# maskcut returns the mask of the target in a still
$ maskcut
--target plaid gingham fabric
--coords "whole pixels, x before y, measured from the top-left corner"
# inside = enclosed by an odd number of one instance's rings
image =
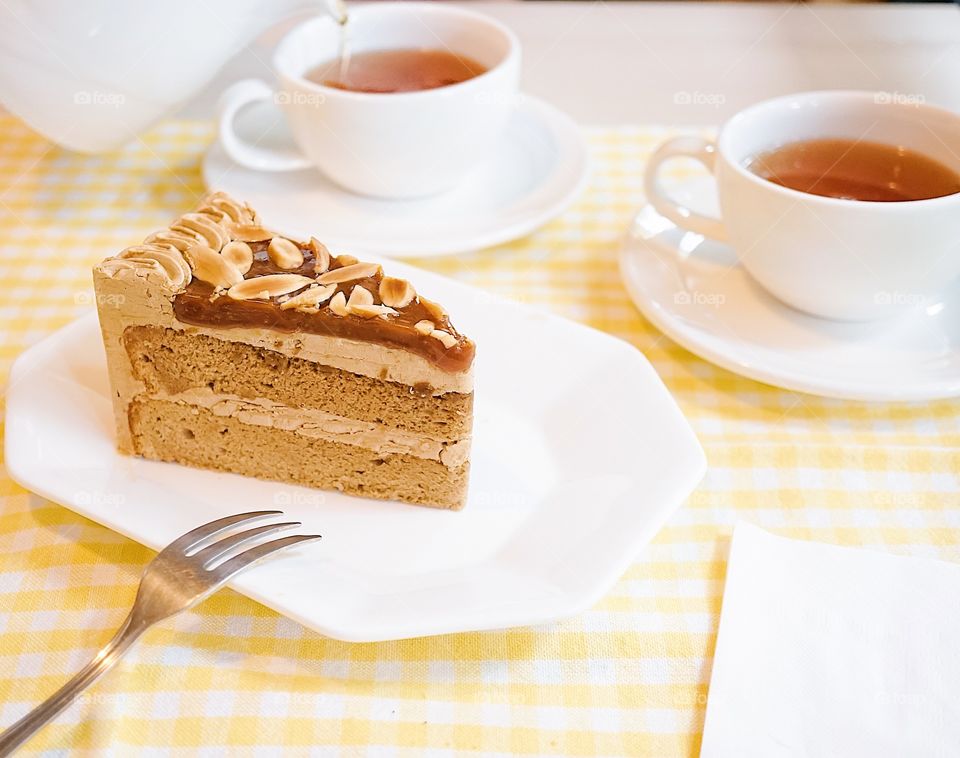
[[[29,745],[26,754],[158,755],[181,750],[207,755],[268,755],[278,753],[390,756],[519,755],[694,756],[698,753],[730,533],[741,517],[783,535],[960,560],[960,401],[891,405],[849,403],[815,398],[762,385],[710,365],[667,340],[637,313],[620,284],[617,263],[619,240],[642,199],[642,167],[648,153],[670,130],[627,128],[589,131],[594,170],[588,192],[562,217],[528,238],[470,255],[420,261],[423,266],[550,310],[627,339],[646,354],[676,397],[706,449],[711,469],[702,484],[602,601],[578,617],[545,626],[375,644],[348,644],[326,639],[229,590],[148,633],[122,662]],[[49,145],[13,118],[0,118],[0,366],[4,376],[20,351],[92,307],[90,266],[191,207],[203,190],[198,163],[214,132],[210,123],[170,121],[122,151],[96,158],[71,154]],[[7,725],[53,691],[109,638],[132,602],[138,576],[152,552],[51,502],[25,492],[0,473],[0,726]]]

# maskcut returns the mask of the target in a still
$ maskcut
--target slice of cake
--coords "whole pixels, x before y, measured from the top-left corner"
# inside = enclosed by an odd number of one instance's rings
[[[474,343],[456,331],[442,307],[418,295],[411,283],[385,275],[380,266],[345,255],[334,256],[317,240],[299,241],[265,230],[254,210],[219,192],[206,197],[199,208],[94,268],[94,281],[113,397],[118,447],[122,453],[348,493],[452,509],[461,509],[466,499],[472,419]]]

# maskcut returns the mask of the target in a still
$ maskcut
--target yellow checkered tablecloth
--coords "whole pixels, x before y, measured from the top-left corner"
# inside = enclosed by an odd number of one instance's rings
[[[666,130],[628,128],[590,131],[594,175],[588,192],[561,218],[527,239],[472,255],[421,261],[423,266],[563,314],[627,339],[647,355],[683,408],[707,451],[711,469],[702,484],[600,604],[573,619],[538,627],[375,644],[347,644],[326,639],[228,590],[148,634],[120,665],[27,747],[31,750],[125,755],[160,754],[180,748],[212,755],[270,754],[278,751],[387,756],[520,755],[695,756],[698,751],[730,533],[735,520],[746,519],[785,535],[960,560],[960,401],[886,406],[830,401],[767,387],[716,368],[674,345],[637,314],[618,282],[617,240],[640,203],[643,160]],[[169,122],[121,152],[94,158],[55,149],[10,117],[0,119],[0,368],[4,376],[20,351],[91,307],[90,265],[192,206],[203,190],[198,163],[214,132],[209,123]],[[0,478],[0,725],[7,725],[56,688],[106,641],[125,614],[150,551]]]

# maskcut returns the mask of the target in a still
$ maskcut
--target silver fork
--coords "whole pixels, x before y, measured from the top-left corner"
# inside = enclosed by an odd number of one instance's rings
[[[220,588],[238,573],[271,554],[299,543],[319,539],[320,535],[293,535],[261,543],[231,557],[227,557],[239,548],[276,532],[300,526],[299,521],[267,524],[229,535],[217,541],[213,538],[233,528],[277,515],[283,512],[272,510],[245,513],[218,519],[184,534],[161,551],[144,570],[133,607],[117,633],[82,670],[44,702],[0,734],[0,757],[9,755],[73,702],[76,697],[116,663],[141,635],[152,626],[194,605]]]

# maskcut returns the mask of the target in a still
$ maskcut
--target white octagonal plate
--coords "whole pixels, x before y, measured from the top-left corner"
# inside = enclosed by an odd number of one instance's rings
[[[85,316],[25,352],[13,367],[7,402],[6,459],[9,472],[21,485],[156,550],[197,524],[233,513],[278,507],[323,539],[269,560],[231,583],[236,590],[326,635],[347,641],[374,641],[539,623],[576,613],[598,601],[696,485],[706,469],[702,450],[677,406],[646,359],[633,346],[602,333],[522,305],[496,299],[471,287],[394,262],[389,268],[450,309],[458,326],[478,342],[473,459],[469,502],[463,512],[450,512],[372,500],[121,456],[115,450],[104,356],[95,313]]]

